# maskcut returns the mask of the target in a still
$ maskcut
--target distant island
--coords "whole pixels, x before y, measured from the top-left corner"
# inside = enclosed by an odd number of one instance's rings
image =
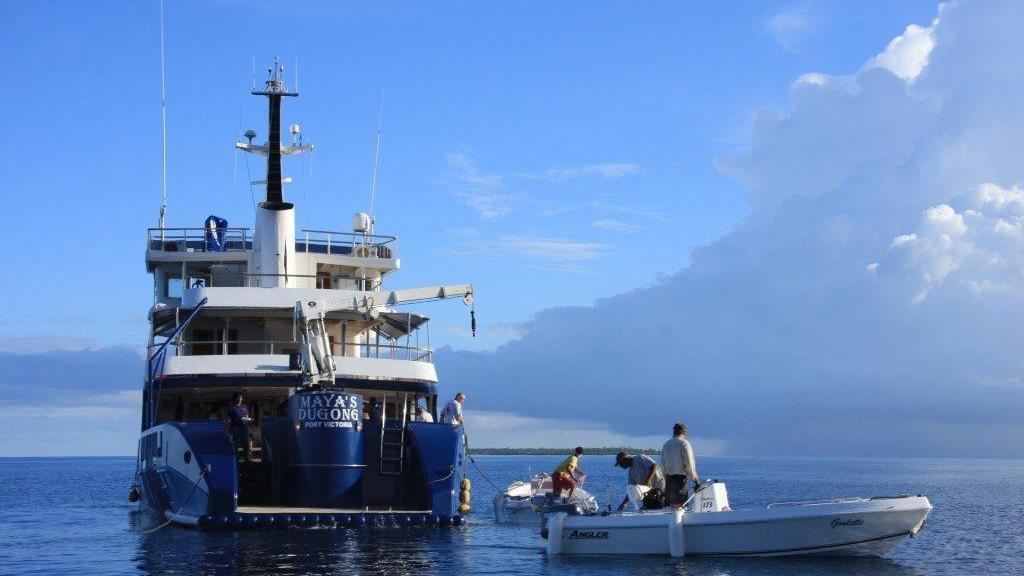
[[[470,448],[469,453],[472,455],[563,455],[570,454],[574,449],[574,447],[566,448]],[[620,452],[624,452],[632,454],[637,453],[649,453],[654,451],[628,447],[584,447],[584,454],[589,455],[614,455]]]

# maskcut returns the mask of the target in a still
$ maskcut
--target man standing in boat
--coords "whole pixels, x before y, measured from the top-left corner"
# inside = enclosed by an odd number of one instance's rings
[[[562,490],[567,489],[569,490],[567,501],[571,501],[577,484],[575,477],[577,470],[581,476],[586,474],[579,466],[579,458],[584,452],[583,447],[576,447],[573,453],[562,461],[556,468],[552,476],[552,493],[557,497],[561,495]]]
[[[459,392],[443,409],[440,416],[440,423],[455,425],[463,425],[462,405],[466,398],[465,393]]]
[[[632,455],[620,451],[616,456],[615,465],[628,470],[626,496],[618,508],[623,511],[628,503],[632,502],[635,508],[639,509],[646,493],[655,488],[664,492],[665,484],[664,476],[654,459],[642,454]]]
[[[681,508],[686,501],[688,495],[686,483],[688,479],[693,481],[695,488],[699,483],[699,477],[696,470],[695,459],[692,446],[686,436],[687,429],[684,423],[680,422],[673,425],[673,437],[666,441],[662,448],[661,465],[666,478],[666,495],[668,504],[675,508]]]

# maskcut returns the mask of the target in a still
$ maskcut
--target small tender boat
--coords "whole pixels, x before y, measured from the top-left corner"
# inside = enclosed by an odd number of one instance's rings
[[[774,503],[762,509],[730,510],[724,483],[713,481],[702,485],[685,509],[579,515],[561,508],[546,515],[545,535],[548,554],[651,554],[678,557],[696,555],[775,556],[800,555],[884,556],[908,536],[914,537],[921,529],[932,507],[927,497],[905,495],[899,496]]]
[[[528,481],[516,481],[509,485],[504,492],[496,495],[493,500],[495,517],[498,523],[522,524],[538,524],[541,520],[540,509],[548,503],[548,497],[552,492],[552,480],[549,474],[542,473],[534,476]],[[583,513],[596,513],[598,509],[598,504],[595,497],[578,486],[573,493],[571,504]]]

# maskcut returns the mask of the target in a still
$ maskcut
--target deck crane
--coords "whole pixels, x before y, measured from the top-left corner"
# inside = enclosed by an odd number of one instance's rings
[[[360,314],[368,321],[376,321],[382,309],[404,304],[426,302],[461,297],[467,306],[473,303],[473,288],[471,284],[452,285],[374,292],[352,292],[350,297],[338,299],[303,300],[296,302],[294,314],[301,339],[300,356],[300,367],[304,386],[322,385],[333,386],[335,381],[336,367],[325,325],[326,314],[341,311]]]

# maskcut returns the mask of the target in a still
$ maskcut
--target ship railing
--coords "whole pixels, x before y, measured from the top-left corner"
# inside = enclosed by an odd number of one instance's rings
[[[361,233],[357,232],[343,232],[319,230],[310,230],[302,229],[296,240],[296,248],[300,251],[329,254],[349,255],[359,257],[389,259],[394,258],[397,251],[397,237]]]
[[[171,344],[179,356],[206,356],[248,354],[288,354],[298,352],[302,342],[292,340],[177,340]],[[414,361],[432,363],[432,353],[431,349],[405,345],[369,343],[365,342],[350,342],[344,345],[337,343],[332,343],[332,354],[336,357],[354,357]]]
[[[252,288],[276,286],[286,286],[296,288],[372,290],[378,287],[379,283],[369,279],[355,277],[347,275],[334,275],[320,274],[316,275],[302,274],[267,274],[232,272],[202,272],[190,271],[189,288],[206,287],[245,287]]]
[[[204,227],[182,227],[178,228],[147,228],[147,249],[152,251],[167,252],[220,252],[251,251],[253,247],[253,237],[250,228],[231,227],[220,229],[214,233]],[[351,232],[343,232],[319,230],[301,230],[295,242],[295,247],[298,252],[353,256],[355,257],[389,259],[395,258],[397,250],[397,237]]]
[[[252,235],[249,228],[232,227],[220,229],[217,234],[220,250],[208,235],[209,231],[203,227],[183,227],[179,228],[147,228],[147,249],[152,251],[175,252],[247,251],[252,249]]]

